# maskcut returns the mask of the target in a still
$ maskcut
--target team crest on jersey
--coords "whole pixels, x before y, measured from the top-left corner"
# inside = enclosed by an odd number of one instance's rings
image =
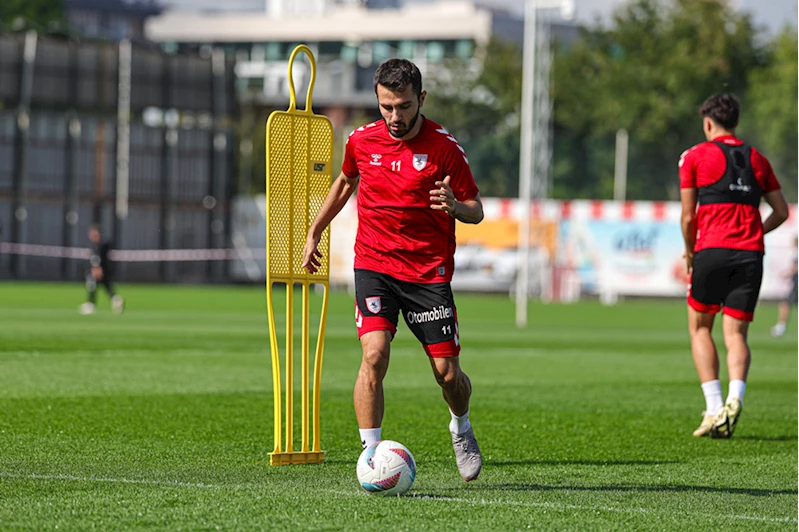
[[[413,163],[412,161],[413,166],[417,171],[421,171],[426,165],[428,160],[428,154],[413,154]]]
[[[365,298],[366,303],[368,310],[374,314],[380,313],[382,306],[380,295],[375,297],[369,297]]]

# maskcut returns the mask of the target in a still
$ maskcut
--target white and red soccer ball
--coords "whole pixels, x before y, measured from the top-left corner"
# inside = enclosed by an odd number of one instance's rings
[[[371,494],[391,496],[403,494],[409,490],[414,481],[416,473],[416,466],[414,458],[410,451],[403,445],[395,441],[383,440],[372,444],[362,451],[357,463],[357,476],[362,488]]]

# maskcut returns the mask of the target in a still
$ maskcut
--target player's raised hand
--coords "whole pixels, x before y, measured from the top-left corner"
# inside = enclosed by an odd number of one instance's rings
[[[454,193],[449,185],[451,177],[448,174],[443,181],[436,181],[435,184],[438,188],[430,191],[431,208],[435,210],[441,210],[452,216],[455,214],[455,202]]]
[[[316,273],[321,266],[319,259],[321,259],[322,255],[318,248],[318,244],[320,239],[309,234],[306,241],[303,251],[303,256],[302,267],[306,269],[310,274]]]

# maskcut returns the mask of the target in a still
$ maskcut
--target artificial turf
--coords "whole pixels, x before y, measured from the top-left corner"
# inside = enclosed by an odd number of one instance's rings
[[[423,352],[403,323],[393,345],[386,390],[385,438],[402,442],[414,452],[418,469],[416,482],[406,497],[386,499],[368,495],[358,486],[354,466],[361,448],[350,397],[360,358],[350,294],[333,292],[330,303],[322,386],[322,448],[328,452],[325,464],[271,468],[268,456],[273,444],[271,375],[264,291],[258,287],[121,286],[128,305],[124,315],[113,315],[102,297],[97,315],[80,317],[76,310],[83,297],[81,286],[68,284],[0,283],[0,529],[184,529],[351,529],[576,530],[797,529],[797,348],[795,320],[784,339],[772,339],[767,332],[777,314],[774,304],[761,304],[750,334],[753,358],[743,414],[732,440],[691,437],[705,406],[690,356],[683,301],[626,301],[609,308],[592,301],[569,305],[530,304],[530,326],[522,331],[514,327],[514,307],[507,297],[457,294],[463,366],[473,382],[471,418],[485,458],[481,478],[466,485],[458,475],[447,428],[449,415]]]

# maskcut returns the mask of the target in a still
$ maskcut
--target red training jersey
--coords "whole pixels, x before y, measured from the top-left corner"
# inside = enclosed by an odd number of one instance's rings
[[[358,227],[355,245],[355,269],[366,269],[389,275],[400,280],[426,284],[451,281],[454,267],[455,237],[455,219],[445,212],[431,209],[430,191],[436,189],[435,182],[450,176],[449,184],[457,200],[462,201],[476,197],[479,192],[470,169],[465,152],[456,139],[437,123],[425,118],[420,130],[414,138],[405,141],[392,138],[383,119],[361,127],[351,133],[347,141],[342,171],[349,178],[360,176],[357,198]]]
[[[734,203],[714,203],[705,205],[699,205],[697,211],[697,236],[694,252],[710,248],[718,248],[764,252],[764,245],[762,220],[758,208],[751,205]],[[720,142],[732,146],[740,146],[744,142],[734,136],[728,135],[715,138],[711,141],[700,143],[682,153],[679,163],[680,189],[706,187],[720,180],[725,174],[727,167],[727,160],[723,150],[714,142]],[[780,189],[780,185],[767,159],[752,146],[750,160],[753,173],[764,194]]]

